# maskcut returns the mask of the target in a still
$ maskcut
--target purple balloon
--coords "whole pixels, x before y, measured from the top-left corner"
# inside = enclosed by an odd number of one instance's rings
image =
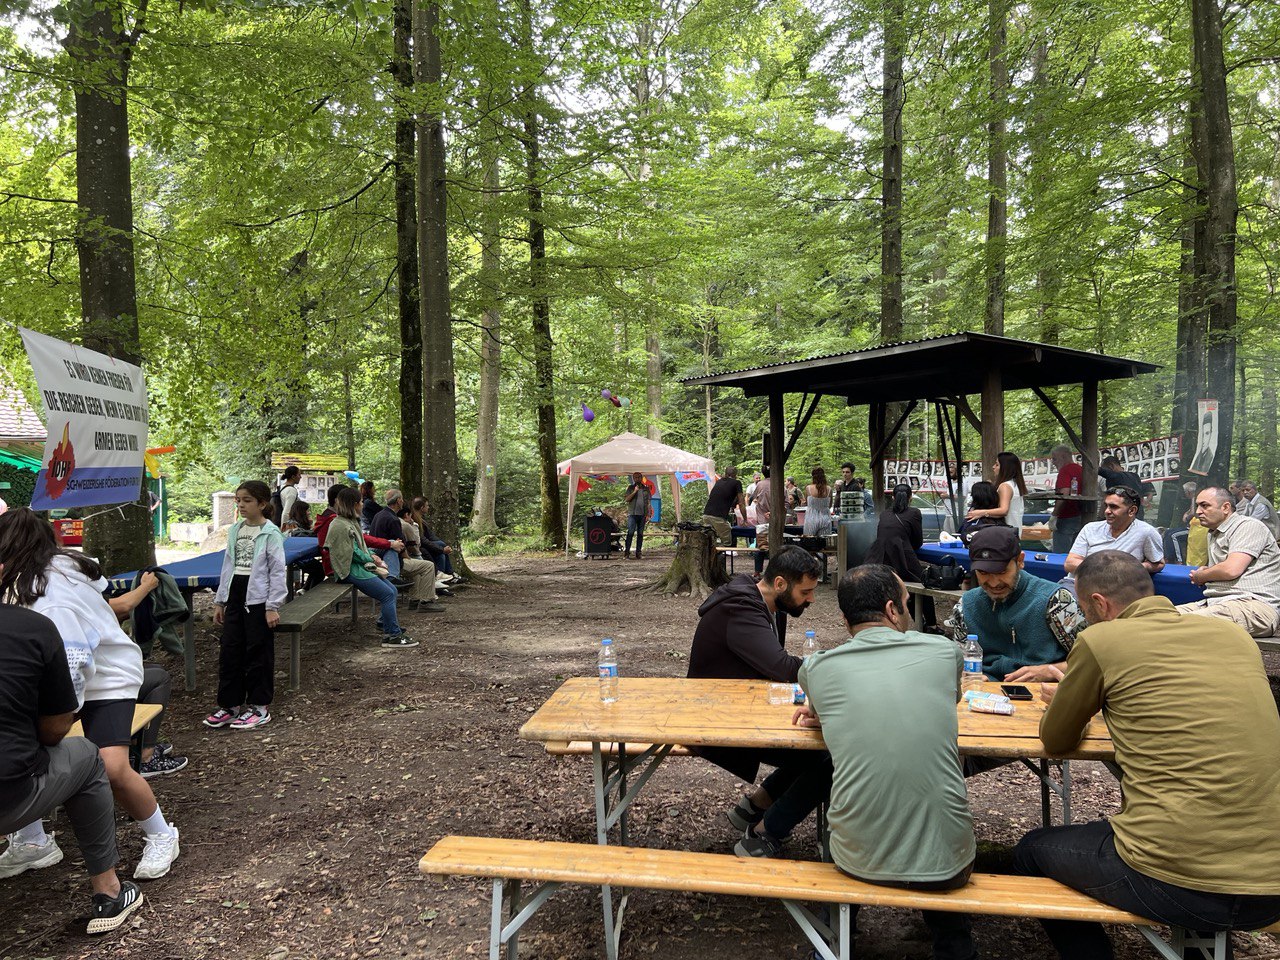
[[[612,395],[610,390],[607,388],[600,390],[600,394],[603,399],[610,399]]]
[[[584,404],[582,406],[582,412],[583,420],[588,423],[593,421],[595,417],[594,412]]]

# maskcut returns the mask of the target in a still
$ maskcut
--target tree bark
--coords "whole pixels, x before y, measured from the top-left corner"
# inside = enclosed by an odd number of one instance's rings
[[[562,513],[558,472],[553,355],[549,297],[546,285],[546,249],[540,150],[540,119],[537,101],[537,84],[528,80],[521,89],[528,207],[528,243],[530,251],[530,286],[532,294],[532,324],[535,377],[535,400],[537,408],[537,439],[540,473],[541,501],[541,532],[544,543],[551,549],[564,548],[566,541],[565,520]],[[531,0],[522,0],[522,34],[529,63],[534,63],[534,32]]]
[[[484,143],[485,159],[484,189],[481,201],[481,253],[480,284],[484,300],[480,334],[480,391],[477,417],[475,459],[477,475],[470,526],[473,535],[496,534],[497,437],[501,375],[501,297],[499,291],[501,259],[498,206],[500,185],[500,161],[495,126]]]
[[[648,141],[650,133],[648,124],[654,111],[651,70],[654,30],[654,23],[645,17],[637,26],[637,64],[634,88],[636,111],[643,130],[638,139],[639,165],[638,180],[641,186],[644,206],[650,210],[655,206],[647,191],[652,170]],[[663,414],[662,385],[661,337],[659,313],[654,309],[654,278],[651,271],[646,271],[642,279],[648,295],[643,298],[642,308],[645,330],[646,405],[648,416],[647,437],[658,442],[662,439],[661,423]]]
[[[423,350],[417,238],[415,117],[405,95],[411,95],[415,84],[412,54],[413,0],[395,0],[393,15],[393,54],[391,72],[401,94],[396,103],[395,144],[395,179],[397,254],[398,306],[400,326],[400,357],[399,380],[400,408],[400,486],[408,499],[423,493]]]
[[[74,0],[65,6],[69,29],[64,45],[73,65],[76,124],[77,213],[76,240],[80,279],[83,345],[134,364],[142,363],[136,296],[128,104],[128,75],[132,53],[142,25],[137,22],[131,35],[126,28],[122,4],[116,0]],[[98,558],[107,573],[140,568],[155,564],[154,542],[145,483],[134,506],[101,512],[86,519],[84,551]]]
[[[703,598],[730,580],[724,565],[715,552],[715,538],[710,528],[698,529],[685,528],[680,531],[680,540],[673,560],[667,572],[655,583],[642,585],[642,590],[669,595],[687,595],[695,599]]]
[[[424,486],[433,526],[438,536],[453,547],[453,562],[461,574],[467,571],[459,539],[459,506],[456,437],[456,408],[446,214],[446,157],[443,130],[443,99],[439,34],[439,3],[428,0],[415,8],[414,47],[418,81],[430,99],[418,122],[419,245],[424,363],[423,379],[425,443]]]
[[[1208,394],[1219,401],[1218,456],[1209,478],[1228,483],[1236,407],[1237,295],[1235,260],[1236,225],[1238,213],[1233,138],[1229,107],[1222,33],[1222,12],[1216,0],[1191,0],[1194,65],[1193,86],[1201,120],[1194,142],[1199,182],[1206,194],[1203,239],[1197,250],[1197,279],[1205,306],[1207,322],[1206,344],[1207,348],[1206,381]]]
[[[989,92],[988,149],[988,218],[985,256],[986,278],[986,304],[984,328],[986,333],[1000,335],[1004,334],[1007,221],[1007,170],[1006,115],[1009,74],[1006,56],[1006,13],[1008,0],[989,0],[990,88]]]
[[[354,403],[351,370],[349,362],[344,362],[342,374],[344,409],[344,436],[348,462],[348,470],[356,471],[357,467],[357,458],[354,425]]]
[[[1257,482],[1269,497],[1274,498],[1277,461],[1277,417],[1277,393],[1273,383],[1264,380],[1261,390],[1261,407],[1259,419],[1261,430],[1259,439],[1260,457]]]
[[[1201,478],[1188,473],[1198,435],[1198,400],[1206,396],[1204,379],[1206,319],[1203,307],[1202,291],[1197,278],[1197,250],[1202,242],[1205,201],[1202,188],[1196,183],[1195,141],[1201,121],[1194,94],[1188,111],[1187,146],[1184,162],[1183,219],[1180,238],[1181,252],[1179,271],[1177,341],[1170,431],[1183,437],[1180,462],[1180,481],[1201,482]],[[1159,520],[1166,527],[1173,521],[1173,506],[1177,496],[1162,496],[1162,504]]]
[[[1236,426],[1236,461],[1235,476],[1241,478],[1248,478],[1250,474],[1248,452],[1248,432],[1247,381],[1245,360],[1241,357],[1238,361],[1239,384],[1237,393]]]
[[[883,91],[882,117],[883,141],[882,169],[881,332],[882,343],[898,341],[903,338],[902,241],[902,205],[903,199],[902,168],[903,115],[905,92],[903,71],[904,19],[903,0],[885,0],[884,16]]]

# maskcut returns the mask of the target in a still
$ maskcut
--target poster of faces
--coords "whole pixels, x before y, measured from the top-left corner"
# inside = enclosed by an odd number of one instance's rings
[[[1182,449],[1181,437],[1175,435],[1099,448],[1099,461],[1113,455],[1121,461],[1123,469],[1134,472],[1144,481],[1155,482],[1178,479],[1181,467]],[[905,483],[916,491],[946,494],[948,489],[943,462],[938,460],[901,460],[887,459],[884,465],[885,490],[890,493],[898,483]],[[1024,479],[1029,490],[1054,490],[1057,473],[1049,457],[1045,456],[1022,461]],[[980,461],[968,461],[961,465],[961,476],[968,481],[986,479]],[[1081,462],[1081,456],[1077,453],[1074,458],[1077,463]]]
[[[340,473],[308,473],[304,472],[301,477],[298,486],[299,495],[302,500],[310,504],[327,506],[327,491],[331,485],[341,482],[350,482]]]

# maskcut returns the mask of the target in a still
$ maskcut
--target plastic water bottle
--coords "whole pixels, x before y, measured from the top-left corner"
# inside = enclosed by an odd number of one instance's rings
[[[979,689],[985,678],[983,671],[983,652],[976,635],[970,634],[966,638],[963,648],[963,661],[962,690]]]
[[[612,638],[604,638],[601,643],[600,651],[598,657],[598,669],[600,685],[600,696],[603,703],[616,703],[618,696],[618,661]]]
[[[805,637],[802,649],[802,658],[806,659],[820,650],[816,637],[816,630],[806,630]]]

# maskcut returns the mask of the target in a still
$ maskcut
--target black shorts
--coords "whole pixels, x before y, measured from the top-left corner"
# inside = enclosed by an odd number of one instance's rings
[[[134,699],[84,701],[79,718],[83,727],[85,738],[100,748],[130,745],[132,738],[131,727],[136,703]]]

